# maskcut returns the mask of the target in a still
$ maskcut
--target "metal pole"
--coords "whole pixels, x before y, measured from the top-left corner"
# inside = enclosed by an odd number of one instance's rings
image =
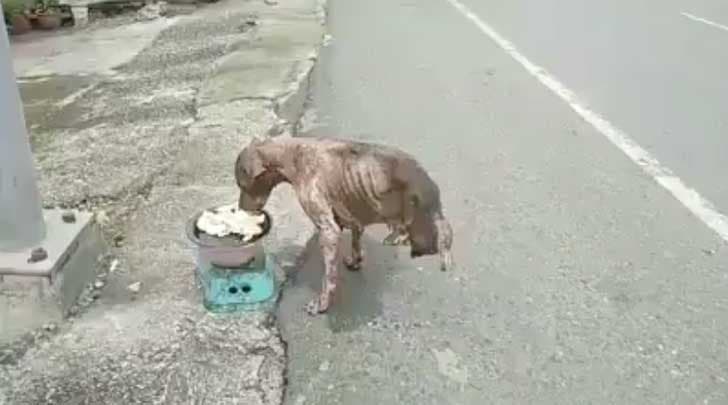
[[[0,251],[14,251],[33,247],[45,237],[46,230],[42,210],[40,195],[37,187],[33,162],[28,133],[26,128],[22,104],[14,73],[8,36],[4,18],[0,18],[0,221]]]

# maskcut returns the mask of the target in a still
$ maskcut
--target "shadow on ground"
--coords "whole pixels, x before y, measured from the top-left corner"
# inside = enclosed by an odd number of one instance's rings
[[[380,316],[383,312],[382,295],[390,277],[396,274],[397,270],[392,264],[386,264],[386,268],[376,268],[379,263],[391,263],[393,261],[367,260],[367,257],[390,258],[403,254],[404,250],[383,245],[381,241],[385,233],[368,231],[378,236],[363,235],[362,242],[366,254],[361,271],[350,271],[341,263],[338,270],[341,277],[333,306],[327,313],[321,316],[325,318],[328,327],[333,333],[354,331],[368,324]],[[289,271],[287,275],[288,282],[283,294],[283,301],[279,310],[281,319],[299,316],[308,316],[304,310],[305,304],[316,296],[321,289],[324,273],[324,266],[317,235],[313,235],[308,241],[304,253],[294,271]],[[342,239],[340,250],[341,257],[349,254],[351,247],[350,236],[347,232]]]

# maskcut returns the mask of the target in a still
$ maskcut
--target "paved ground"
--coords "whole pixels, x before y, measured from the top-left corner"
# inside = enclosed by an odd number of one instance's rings
[[[61,324],[52,323],[18,337],[0,323],[0,404],[107,404],[154,403],[277,404],[282,400],[284,380],[284,345],[269,314],[214,316],[204,311],[193,275],[193,253],[183,234],[184,223],[196,210],[238,199],[231,168],[238,151],[254,136],[290,136],[286,119],[293,125],[300,115],[310,72],[322,34],[322,2],[302,0],[272,6],[260,1],[224,1],[176,18],[123,27],[92,29],[15,45],[16,63],[45,204],[91,209],[112,248],[112,255],[100,265],[99,286],[82,298],[74,318]],[[278,190],[269,208],[276,222],[268,248],[284,268],[288,270],[310,236],[310,229],[287,189]],[[19,322],[17,309],[32,299],[32,292],[11,288],[12,283],[0,283],[0,322]],[[31,327],[49,322],[40,313],[21,320]]]
[[[646,174],[445,1],[334,0],[330,6],[331,45],[323,52],[313,92],[315,134],[337,134],[398,145],[414,153],[441,184],[445,208],[455,227],[457,272],[441,274],[433,260],[410,261],[403,252],[378,245],[383,231],[370,232],[366,263],[362,273],[344,273],[343,290],[331,314],[313,319],[300,316],[301,308],[318,288],[321,260],[314,249],[286,292],[280,310],[283,336],[289,343],[289,404],[469,404],[492,403],[576,404],[593,403],[636,404],[722,404],[728,402],[728,357],[723,346],[728,336],[728,250],[723,242]],[[548,68],[596,110],[623,127],[694,186],[724,207],[725,138],[720,136],[726,108],[723,47],[728,33],[684,19],[676,2],[618,3],[585,6],[578,2],[477,2],[468,0],[464,3],[521,47],[525,55]],[[728,22],[725,10],[700,1],[691,11]]]
[[[618,125],[723,211],[728,213],[728,184],[721,175],[728,170],[728,161],[725,157],[728,141],[725,135],[728,125],[728,82],[725,78],[728,62],[724,49],[728,40],[728,29],[715,27],[686,18],[686,13],[728,26],[728,4],[720,0],[640,2],[618,1],[596,4],[571,0],[531,2],[466,1],[468,5],[502,34],[518,45],[522,52],[558,77],[596,110]]]

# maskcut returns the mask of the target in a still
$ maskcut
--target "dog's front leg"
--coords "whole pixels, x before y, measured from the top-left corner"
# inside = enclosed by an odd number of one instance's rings
[[[312,315],[323,313],[327,311],[330,305],[335,293],[338,281],[338,261],[339,243],[341,236],[341,228],[332,220],[319,225],[319,241],[324,261],[325,273],[322,284],[322,288],[319,296],[311,301],[306,307],[307,312]]]
[[[363,227],[358,226],[354,226],[351,231],[352,243],[351,249],[352,247],[351,255],[345,258],[345,263],[348,269],[352,271],[356,271],[360,270],[363,259],[363,250],[361,244],[361,239],[363,232]]]
[[[441,260],[441,270],[444,271],[452,270],[454,266],[451,249],[452,249],[453,237],[453,232],[450,223],[444,218],[440,218],[434,221],[437,231],[437,239],[438,249]]]

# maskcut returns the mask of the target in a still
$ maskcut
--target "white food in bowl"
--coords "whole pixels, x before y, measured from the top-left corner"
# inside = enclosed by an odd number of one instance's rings
[[[203,211],[196,223],[197,229],[209,235],[221,238],[230,235],[238,235],[242,236],[244,241],[248,241],[252,239],[263,232],[263,225],[265,218],[264,214],[255,215],[240,209],[235,205],[222,206],[211,210]]]

